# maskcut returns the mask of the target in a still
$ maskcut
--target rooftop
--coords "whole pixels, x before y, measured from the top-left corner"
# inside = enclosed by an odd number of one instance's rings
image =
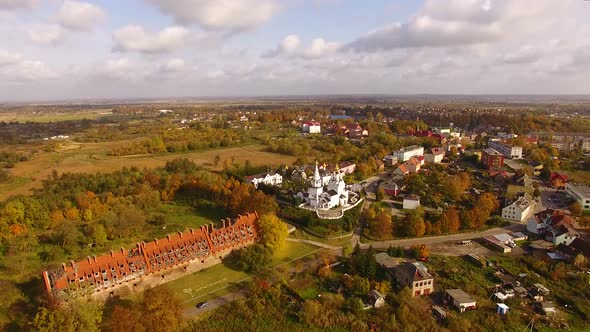
[[[590,197],[590,186],[584,185],[580,185],[569,183],[566,185],[581,195],[585,197]]]
[[[451,297],[460,303],[468,303],[475,302],[475,300],[468,294],[461,289],[450,289],[445,292]]]
[[[415,150],[423,148],[422,146],[417,145],[413,145],[411,146],[405,147],[398,150],[400,152],[406,152]]]
[[[493,155],[502,156],[502,154],[496,150],[492,148],[487,148],[482,151],[489,155]]]

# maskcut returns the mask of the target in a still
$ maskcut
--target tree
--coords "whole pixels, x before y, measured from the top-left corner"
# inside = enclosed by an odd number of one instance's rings
[[[157,331],[176,331],[182,322],[182,313],[183,307],[181,302],[177,299],[172,291],[164,286],[161,286],[156,288],[151,288],[145,291],[142,301],[140,303],[141,313],[142,311],[141,319],[142,323],[146,329]]]
[[[120,332],[137,331],[137,332],[146,330],[141,323],[140,318],[137,311],[127,307],[119,305],[115,305],[111,314],[107,328],[108,331],[116,332]]]
[[[236,269],[253,273],[258,273],[264,270],[271,262],[272,253],[270,249],[262,244],[257,243],[240,250],[234,251],[225,261],[231,266],[235,267]]]
[[[579,202],[575,201],[570,204],[569,203],[568,209],[572,215],[579,216],[582,214],[582,207]]]
[[[352,291],[354,295],[361,296],[366,296],[370,290],[370,281],[366,278],[360,277],[362,276],[355,275],[354,277],[353,275]]]
[[[441,229],[443,233],[456,232],[460,229],[461,221],[457,210],[453,205],[451,207],[444,211],[441,215],[440,219]]]
[[[577,256],[576,254],[574,261],[574,265],[578,267],[578,268],[582,268],[588,265],[588,259],[582,254],[578,254]]]
[[[426,226],[424,222],[423,213],[423,209],[417,208],[419,209],[413,210],[406,215],[406,220],[407,236],[414,237],[420,237],[424,235],[426,230]]]
[[[96,332],[100,331],[100,325],[102,321],[102,306],[97,302],[90,302],[78,300],[73,300],[59,308],[53,309],[41,308],[34,318],[33,325],[38,332],[51,332],[56,331],[75,332],[79,331]]]
[[[258,221],[258,227],[261,235],[261,239],[260,243],[274,251],[282,247],[288,235],[287,225],[283,222],[274,214],[265,214],[260,217]]]
[[[378,213],[373,220],[369,221],[368,227],[370,235],[375,238],[380,239],[387,238],[391,237],[393,230],[393,226],[391,216],[385,213]]]
[[[382,201],[386,196],[385,190],[382,188],[378,188],[375,195],[376,195],[376,200],[378,201]]]

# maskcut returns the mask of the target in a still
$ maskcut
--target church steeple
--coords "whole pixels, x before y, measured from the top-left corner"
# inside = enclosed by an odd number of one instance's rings
[[[322,187],[322,182],[318,167],[318,163],[316,160],[315,167],[313,182],[313,187],[318,188]]]

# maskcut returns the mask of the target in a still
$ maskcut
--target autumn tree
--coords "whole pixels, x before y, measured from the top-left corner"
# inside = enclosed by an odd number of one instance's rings
[[[412,237],[420,237],[424,235],[426,230],[426,227],[423,216],[424,214],[423,209],[419,208],[409,212],[406,216],[405,220],[406,224],[406,235]]]
[[[77,300],[73,300],[60,307],[53,309],[41,308],[37,313],[33,321],[33,325],[36,330],[40,332],[51,332],[55,331],[74,332],[80,331],[95,332],[100,331],[100,327],[103,317],[102,305],[97,302],[92,302]]]
[[[258,223],[258,227],[260,232],[261,238],[260,243],[274,251],[282,247],[287,237],[288,233],[287,225],[283,222],[274,214],[264,214],[259,218]]]
[[[582,214],[582,207],[579,202],[575,201],[568,205],[568,209],[572,215],[579,216]]]
[[[179,327],[182,321],[182,313],[183,307],[181,302],[176,298],[174,293],[169,289],[163,286],[149,289],[144,292],[143,298],[139,305],[141,309],[141,322],[146,329],[157,331],[176,331]]]
[[[461,223],[460,217],[457,209],[453,206],[452,206],[446,210],[441,214],[440,218],[441,230],[443,233],[456,232],[460,229]]]
[[[392,219],[390,215],[382,212],[375,215],[373,219],[368,221],[368,227],[370,235],[375,238],[380,239],[388,238],[392,236],[393,228]]]

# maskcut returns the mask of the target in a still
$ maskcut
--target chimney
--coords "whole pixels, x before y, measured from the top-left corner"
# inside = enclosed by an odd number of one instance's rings
[[[89,256],[87,256],[87,261],[90,265],[91,263],[91,257]]]
[[[122,246],[121,248],[121,254],[124,255],[125,254],[125,250]]]
[[[222,227],[225,228],[226,226],[226,220],[224,219],[222,219]]]
[[[70,262],[70,263],[72,267],[72,269],[75,269],[75,263],[72,259]]]
[[[155,244],[158,245],[158,239],[154,239]]]
[[[112,258],[114,258],[114,253],[111,249],[109,252]]]
[[[194,235],[194,229],[190,228],[190,231],[191,235]]]
[[[96,255],[93,255],[93,259],[96,264],[97,260]]]
[[[227,227],[231,226],[231,218],[227,218]]]
[[[178,233],[181,239],[183,238],[183,233],[179,231]]]
[[[214,224],[213,223],[209,223],[211,230],[212,233],[214,230]]]
[[[170,243],[170,236],[168,233],[167,238],[167,239]]]
[[[67,267],[66,263],[62,263],[62,265],[64,272],[67,272]]]

